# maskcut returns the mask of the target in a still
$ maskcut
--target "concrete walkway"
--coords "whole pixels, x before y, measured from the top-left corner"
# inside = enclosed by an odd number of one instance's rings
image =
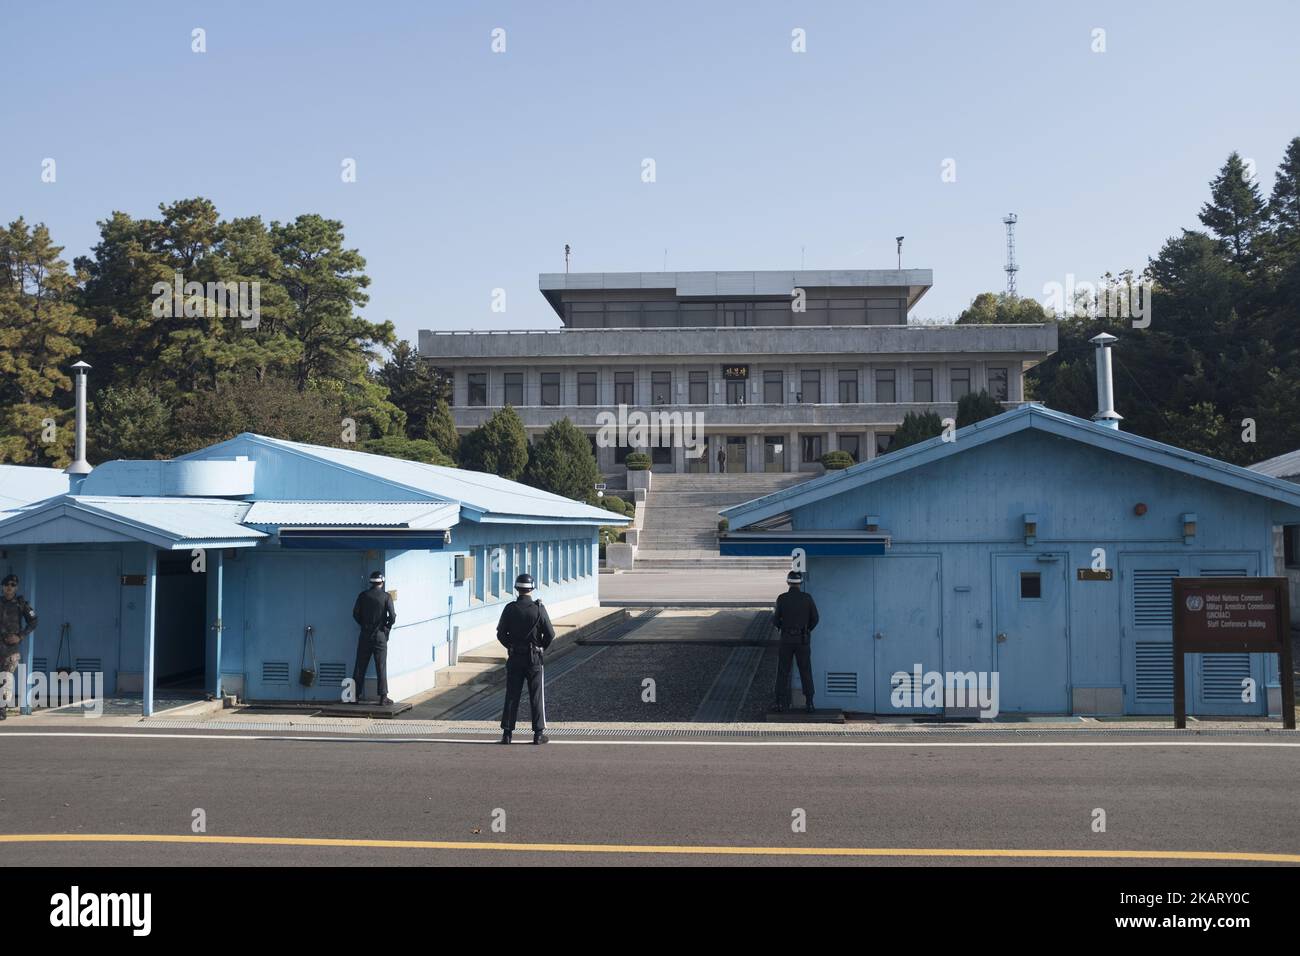
[[[599,579],[600,599],[604,605],[648,606],[716,606],[738,605],[770,608],[778,595],[788,589],[785,581],[786,567],[771,569],[695,569],[678,571],[636,570],[601,575]]]

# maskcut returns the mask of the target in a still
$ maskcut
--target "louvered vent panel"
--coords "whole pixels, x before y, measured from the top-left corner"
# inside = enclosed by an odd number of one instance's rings
[[[1178,576],[1178,571],[1174,569],[1140,569],[1133,572],[1133,592],[1134,624],[1138,627],[1172,627],[1172,580]]]
[[[1241,654],[1209,654],[1202,657],[1203,697],[1208,702],[1243,704],[1242,695],[1245,689],[1242,681],[1251,677],[1250,654]]]
[[[1137,702],[1160,702],[1173,700],[1173,649],[1170,643],[1139,642],[1135,645],[1136,659],[1136,676],[1135,697]]]
[[[262,667],[262,682],[272,684],[289,684],[289,663],[285,661],[264,661]]]
[[[828,672],[826,676],[826,693],[832,695],[856,695],[858,691],[858,674],[854,672]]]
[[[344,663],[334,662],[321,662],[319,666],[319,682],[324,685],[332,687],[340,687],[343,681],[348,675],[347,667]]]

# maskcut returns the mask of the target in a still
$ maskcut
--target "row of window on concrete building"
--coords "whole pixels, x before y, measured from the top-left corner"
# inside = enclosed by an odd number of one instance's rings
[[[694,404],[840,404],[956,401],[973,391],[986,390],[996,401],[1009,401],[1011,366],[987,365],[981,370],[970,364],[945,366],[857,367],[752,368],[746,365],[720,369],[651,370],[647,383],[634,368],[606,370],[467,371],[463,401],[472,408],[492,405],[593,406],[604,404],[645,405]]]

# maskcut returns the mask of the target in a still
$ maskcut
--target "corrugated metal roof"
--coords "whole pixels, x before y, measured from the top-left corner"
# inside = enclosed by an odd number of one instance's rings
[[[0,465],[0,511],[13,510],[34,502],[65,493],[69,490],[69,476],[59,469],[12,465]]]
[[[1249,466],[1250,470],[1273,477],[1295,480],[1300,479],[1300,450],[1296,450],[1256,464]]]
[[[458,502],[476,511],[505,516],[519,516],[542,519],[564,519],[603,524],[626,524],[608,511],[490,474],[428,464],[362,452],[301,443],[249,434],[248,437],[272,446],[283,447],[424,493],[437,500]]]
[[[76,506],[142,526],[178,540],[249,539],[265,537],[264,533],[240,523],[251,506],[249,502],[188,498],[69,496]]]
[[[1274,500],[1292,507],[1300,507],[1300,487],[1281,479],[1108,427],[1036,404],[1029,404],[957,430],[954,441],[938,436],[885,455],[839,470],[718,511],[737,531],[778,516],[789,510],[955,455],[963,454],[981,445],[1027,429],[1035,429],[1096,446],[1143,461]]]
[[[243,518],[243,524],[285,527],[391,527],[427,530],[446,530],[458,523],[460,511],[459,503],[424,502],[320,501],[256,501]]]

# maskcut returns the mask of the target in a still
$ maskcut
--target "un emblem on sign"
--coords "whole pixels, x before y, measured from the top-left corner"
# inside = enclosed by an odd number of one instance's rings
[[[1204,605],[1203,596],[1196,594],[1188,594],[1185,599],[1185,604],[1188,611],[1194,612],[1198,612],[1202,610]]]

